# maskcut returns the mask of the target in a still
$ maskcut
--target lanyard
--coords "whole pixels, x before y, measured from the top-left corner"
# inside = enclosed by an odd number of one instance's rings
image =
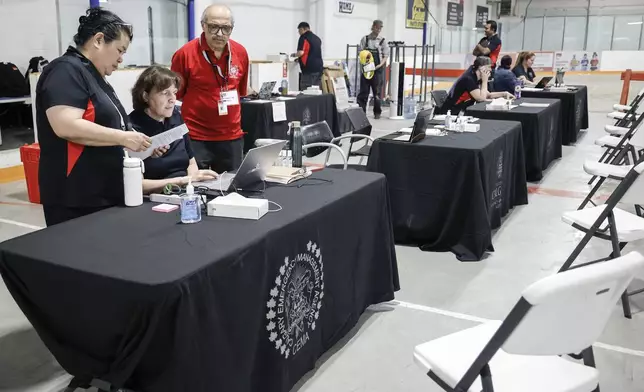
[[[206,51],[202,49],[202,53],[205,59],[213,68],[214,71],[215,69],[223,81],[223,85],[219,86],[224,90],[228,90],[228,77],[230,70],[232,66],[232,54],[230,50],[230,45],[228,44],[229,55],[228,56],[228,67],[225,73],[226,76],[224,76],[224,73],[219,65],[213,64]],[[200,47],[202,43],[201,36],[199,39]],[[217,81],[219,82],[219,78]]]
[[[108,96],[108,98],[115,108],[118,114],[119,114],[121,125],[121,129],[125,131],[128,131],[133,130],[128,126],[126,126],[123,113],[121,111],[109,92],[104,90],[103,88],[104,93]],[[103,80],[105,83],[109,88],[116,99],[118,99],[114,90],[110,84],[104,79]]]

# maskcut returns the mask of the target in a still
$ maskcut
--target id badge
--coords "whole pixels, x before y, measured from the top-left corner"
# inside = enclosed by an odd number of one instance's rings
[[[226,91],[221,91],[220,95],[221,99],[221,100],[226,106],[230,106],[239,105],[239,98],[237,90],[230,90]]]
[[[218,104],[218,108],[219,116],[227,116],[228,114],[228,106],[225,102],[221,101]]]

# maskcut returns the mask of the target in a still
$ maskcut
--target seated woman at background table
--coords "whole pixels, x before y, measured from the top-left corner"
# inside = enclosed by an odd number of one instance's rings
[[[459,113],[477,102],[481,102],[490,99],[502,97],[509,99],[515,97],[508,92],[496,92],[492,93],[488,91],[488,83],[491,72],[491,61],[489,57],[479,56],[475,60],[473,65],[462,74],[452,87],[444,104],[435,111],[439,114],[444,114],[450,111],[455,115]]]
[[[514,73],[510,69],[512,65],[512,57],[507,55],[506,55],[501,59],[500,66],[496,71],[493,83],[495,93],[496,92],[501,92],[506,91],[513,94],[518,80]]]
[[[158,66],[151,66],[140,75],[132,91],[134,111],[129,115],[134,129],[151,137],[174,128],[183,124],[183,120],[179,109],[175,107],[177,93],[181,82],[179,76],[169,69]],[[187,133],[182,139],[174,141],[171,145],[156,149],[151,157],[145,160],[145,168],[143,184],[143,190],[145,194],[161,191],[165,186],[169,184],[182,186],[188,184],[190,178],[193,182],[213,179],[219,176],[212,170],[199,170]]]
[[[518,56],[516,65],[512,71],[518,79],[524,82],[524,84],[530,86],[535,85],[534,80],[536,75],[532,68],[533,63],[536,56],[534,52],[520,52]]]

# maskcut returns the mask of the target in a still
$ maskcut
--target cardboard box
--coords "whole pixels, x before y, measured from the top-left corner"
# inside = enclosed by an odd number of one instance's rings
[[[323,72],[322,81],[322,86],[321,86],[323,93],[335,94],[334,81],[335,78],[345,78],[345,73],[343,69],[339,67],[325,67]]]

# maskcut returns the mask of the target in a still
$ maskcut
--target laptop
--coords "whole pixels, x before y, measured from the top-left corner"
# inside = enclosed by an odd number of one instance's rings
[[[248,151],[237,171],[233,173],[223,173],[217,179],[210,181],[197,182],[193,184],[196,187],[205,187],[211,190],[224,192],[242,190],[250,185],[264,181],[268,172],[278,158],[281,151],[287,142],[286,140],[254,148]]]
[[[539,88],[541,89],[545,88],[548,84],[553,78],[554,77],[543,77],[537,84],[534,88]]]
[[[265,100],[269,100],[272,96],[272,93],[277,83],[276,81],[271,81],[273,82],[264,82],[261,87],[259,93],[258,92],[259,99]]]
[[[392,133],[381,138],[382,140],[398,141],[410,143],[415,143],[425,138],[425,132],[429,124],[429,121],[433,118],[435,107],[420,111],[417,115],[411,133],[401,131]]]

